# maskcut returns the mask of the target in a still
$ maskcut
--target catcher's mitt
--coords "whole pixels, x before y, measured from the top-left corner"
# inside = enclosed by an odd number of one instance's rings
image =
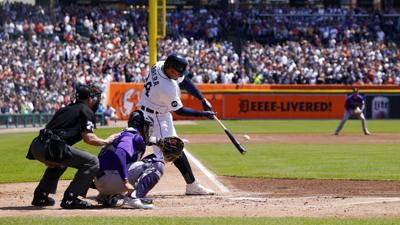
[[[174,161],[177,158],[181,156],[184,147],[184,143],[180,138],[176,137],[168,137],[160,139],[157,143],[157,146],[162,150],[164,157],[165,161],[168,162]]]

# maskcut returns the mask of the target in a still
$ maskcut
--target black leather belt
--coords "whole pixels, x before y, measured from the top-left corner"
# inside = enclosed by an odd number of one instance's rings
[[[159,114],[157,111],[153,110],[142,105],[141,108],[141,110],[154,114]]]

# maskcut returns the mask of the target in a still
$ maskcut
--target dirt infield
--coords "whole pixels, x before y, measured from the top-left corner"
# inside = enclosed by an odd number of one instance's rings
[[[55,196],[56,206],[41,209],[30,205],[31,195],[37,183],[7,184],[0,185],[0,217],[9,216],[133,216],[209,217],[213,216],[236,217],[257,217],[261,216],[282,217],[289,216],[322,217],[400,217],[400,182],[378,181],[312,180],[299,180],[248,178],[216,177],[229,191],[224,191],[201,172],[199,168],[192,164],[196,176],[204,185],[217,190],[217,194],[213,196],[183,196],[185,186],[183,179],[176,168],[172,165],[167,165],[165,175],[160,182],[150,193],[150,197],[154,198],[156,206],[155,210],[104,209],[80,210],[62,210],[58,204],[69,181],[60,181],[59,190]],[[345,135],[341,136],[325,135],[278,135],[252,135],[250,143],[400,143],[400,135],[394,134],[384,134],[367,136],[359,135]],[[186,135],[182,137],[193,143],[222,143],[227,141],[226,137],[211,135]],[[88,196],[89,200],[95,203],[96,190],[90,190]]]

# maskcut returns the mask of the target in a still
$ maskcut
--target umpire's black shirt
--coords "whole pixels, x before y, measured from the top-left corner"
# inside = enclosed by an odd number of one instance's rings
[[[83,103],[78,101],[78,102],[71,104],[66,107],[60,109],[46,126],[46,130],[47,129],[51,130],[56,133],[62,138],[63,138],[68,145],[72,145],[82,140],[82,132],[92,133],[96,125],[95,120],[96,122],[95,113],[88,106]]]

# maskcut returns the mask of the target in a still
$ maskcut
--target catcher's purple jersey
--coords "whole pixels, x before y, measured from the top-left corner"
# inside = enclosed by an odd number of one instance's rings
[[[145,151],[146,146],[142,136],[136,131],[124,131],[112,144],[103,148],[99,155],[100,171],[109,170],[118,170],[120,175],[122,179],[128,179],[128,174],[127,165],[134,162],[139,161],[143,155]]]
[[[351,95],[348,97],[347,98],[345,103],[345,107],[347,111],[355,110],[357,107],[362,108],[362,107],[364,103],[364,98],[360,95],[359,94],[355,96]]]

